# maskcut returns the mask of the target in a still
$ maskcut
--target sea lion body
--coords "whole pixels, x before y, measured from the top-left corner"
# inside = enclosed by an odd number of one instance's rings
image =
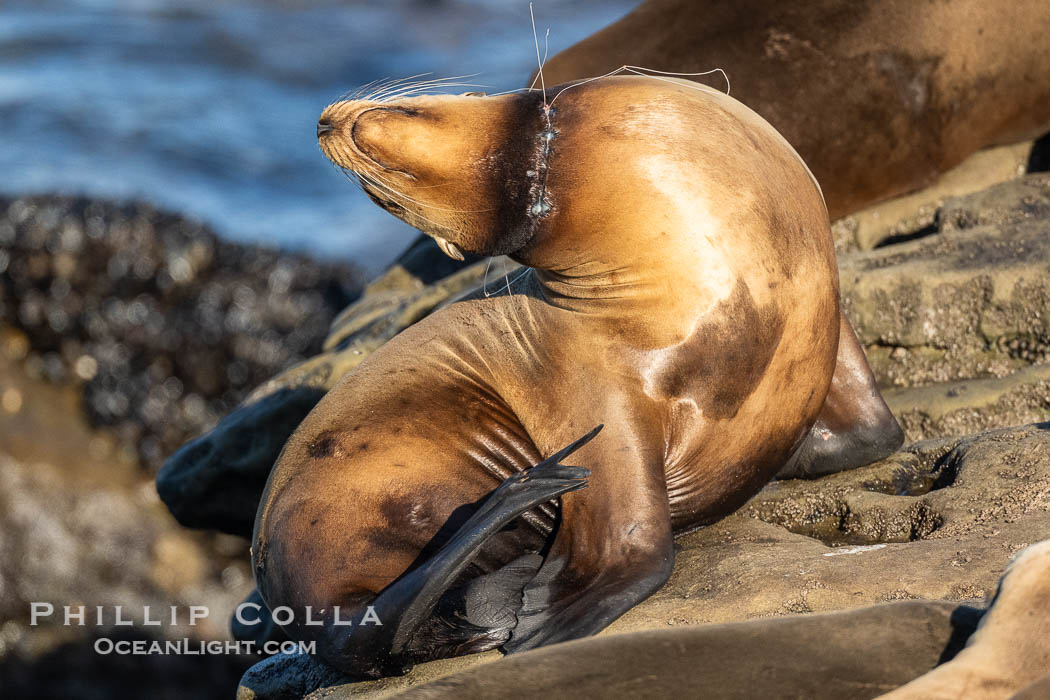
[[[964,697],[975,700],[995,700],[1001,698],[1045,698],[1050,685],[1047,675],[1050,668],[1050,615],[1046,603],[1050,594],[1050,540],[1044,540],[1028,547],[1017,554],[1000,579],[998,589],[987,611],[963,650],[951,660],[880,698],[887,700],[947,700]]]
[[[325,112],[322,146],[334,161],[361,174],[372,198],[435,237],[448,252],[505,253],[533,268],[498,296],[480,294],[449,305],[399,334],[341,380],[298,427],[273,470],[257,516],[252,555],[259,589],[268,605],[328,611],[325,626],[287,625],[292,636],[318,640],[321,656],[347,672],[379,676],[420,660],[498,646],[513,651],[595,633],[665,582],[673,567],[673,535],[715,521],[739,506],[789,462],[817,418],[835,370],[839,323],[837,271],[826,211],[818,188],[800,158],[768,124],[741,103],[712,90],[684,82],[622,77],[548,90],[493,98],[448,96],[336,104]],[[558,521],[549,505],[531,509],[509,529],[492,514],[519,489],[550,487],[554,495],[581,487],[584,472],[544,459],[600,423],[605,430],[590,442],[573,444],[574,462],[592,469],[587,489],[563,497]],[[352,635],[330,623],[333,607],[362,610],[367,604],[388,617],[385,630],[357,627]],[[449,151],[432,160],[427,150],[435,141]]]
[[[752,0],[729,3],[648,0],[617,22],[550,58],[543,70],[547,85],[602,75],[626,65],[685,74],[722,68],[731,80],[731,94],[763,116],[799,151],[822,185],[832,220],[893,196],[921,188],[980,148],[1036,138],[1050,130],[1050,13],[1044,0],[989,3],[979,0],[820,0],[803,4]],[[725,88],[722,75],[695,76],[695,80]]]

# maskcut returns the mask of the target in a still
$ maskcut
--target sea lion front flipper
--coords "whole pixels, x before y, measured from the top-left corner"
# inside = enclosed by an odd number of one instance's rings
[[[854,330],[844,314],[840,318],[839,344],[833,379],[820,414],[802,445],[789,462],[777,475],[777,479],[796,478],[814,478],[867,465],[893,454],[904,442],[904,433],[879,392],[874,376]]]
[[[569,492],[585,488],[591,471],[583,467],[562,465],[560,461],[590,441],[603,427],[599,426],[582,438],[531,468],[508,477],[481,503],[478,509],[432,557],[384,589],[367,605],[374,619],[382,621],[380,625],[360,625],[349,638],[336,627],[326,628],[328,647],[339,647],[340,670],[350,674],[377,677],[403,672],[418,659],[428,659],[435,656],[427,644],[436,646],[437,642],[413,638],[430,616],[441,598],[490,537],[527,510]]]

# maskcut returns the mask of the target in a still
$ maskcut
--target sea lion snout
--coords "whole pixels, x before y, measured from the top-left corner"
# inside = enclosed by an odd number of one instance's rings
[[[423,160],[410,149],[411,138],[419,138],[406,122],[418,115],[417,110],[401,106],[388,105],[371,101],[354,100],[337,102],[325,109],[318,121],[317,132],[320,146],[325,155],[339,166],[358,172],[397,172],[409,176],[409,166]],[[410,131],[407,144],[404,136],[406,131]]]
[[[317,124],[317,138],[324,155],[341,167],[357,170],[363,166],[371,168],[374,164],[368,163],[368,159],[358,148],[352,137],[357,118],[373,106],[372,103],[357,101],[340,101],[328,106],[319,117]]]

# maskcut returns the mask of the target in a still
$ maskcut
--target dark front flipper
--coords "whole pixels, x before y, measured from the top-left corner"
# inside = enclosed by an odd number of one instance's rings
[[[904,443],[904,433],[881,396],[863,350],[848,320],[842,314],[840,322],[839,344],[835,370],[829,391],[817,420],[804,442],[776,478],[814,478],[867,465],[892,454]]]
[[[443,595],[482,547],[486,540],[527,510],[569,492],[585,488],[590,471],[586,468],[563,465],[559,462],[590,441],[601,430],[600,426],[572,444],[532,468],[509,477],[483,501],[478,509],[434,556],[383,590],[371,602],[360,605],[361,612],[369,607],[382,624],[354,626],[352,634],[347,635],[344,628],[329,626],[324,629],[323,653],[329,662],[349,674],[376,677],[404,672],[411,664],[441,654],[428,654],[427,639],[419,639],[417,635]]]

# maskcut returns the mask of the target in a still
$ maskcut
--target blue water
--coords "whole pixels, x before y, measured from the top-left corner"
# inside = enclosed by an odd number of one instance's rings
[[[394,257],[415,232],[375,206],[322,157],[315,143],[315,121],[322,108],[341,93],[372,80],[431,72],[440,77],[480,72],[474,80],[499,90],[521,87],[537,64],[527,2],[520,0],[211,0],[17,0],[0,3],[0,193],[59,192],[118,198],[140,197],[202,220],[229,238],[277,245],[357,261],[375,272]],[[551,55],[624,15],[636,3],[631,0],[537,0],[535,7],[540,38],[549,26]]]

